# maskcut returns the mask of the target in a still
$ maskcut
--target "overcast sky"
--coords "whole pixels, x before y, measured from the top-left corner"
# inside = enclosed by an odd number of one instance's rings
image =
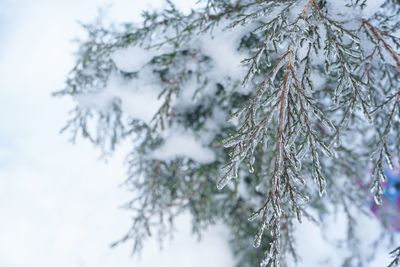
[[[0,217],[0,267],[117,267],[134,266],[141,267],[160,266],[189,267],[206,266],[233,267],[233,259],[227,243],[227,232],[222,226],[212,227],[200,243],[191,235],[188,219],[183,217],[178,224],[179,231],[172,242],[167,241],[163,251],[159,250],[155,239],[149,243],[141,258],[131,257],[129,244],[111,250],[108,245],[122,235],[129,226],[129,212],[117,208],[131,197],[119,185],[124,180],[123,151],[119,152],[106,163],[99,159],[100,152],[86,142],[81,142],[74,146],[67,142],[67,136],[58,134],[72,105],[69,100],[52,98],[50,93],[63,87],[64,78],[73,65],[74,60],[72,53],[76,47],[70,40],[82,34],[77,21],[90,21],[96,16],[98,6],[108,6],[109,1],[80,0],[36,1],[0,0]],[[298,230],[300,250],[304,260],[302,266],[319,266],[325,260],[324,266],[335,266],[335,260],[329,257],[340,257],[341,253],[333,251],[324,243],[317,227],[305,222]],[[111,7],[110,18],[119,21],[130,20],[139,21],[139,13],[145,8],[158,8],[163,6],[163,0],[119,0]],[[176,3],[186,11],[194,1],[181,1]],[[383,252],[380,260],[386,256]]]

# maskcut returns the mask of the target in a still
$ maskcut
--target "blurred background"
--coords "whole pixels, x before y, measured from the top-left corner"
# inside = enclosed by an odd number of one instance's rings
[[[100,158],[100,152],[87,142],[79,142],[74,145],[68,142],[68,136],[58,134],[66,120],[68,111],[73,105],[68,99],[52,98],[51,93],[63,88],[65,77],[74,64],[73,52],[78,46],[71,40],[85,35],[78,22],[91,22],[97,17],[100,6],[108,10],[107,20],[115,22],[130,21],[140,22],[141,10],[152,8],[161,8],[166,4],[161,0],[120,0],[116,1],[74,0],[39,0],[35,1],[13,0],[0,0],[0,267],[7,267],[68,267],[120,267],[131,266],[144,267],[161,265],[165,267],[186,267],[209,266],[227,267],[234,266],[234,260],[229,248],[227,230],[221,225],[211,227],[201,240],[191,235],[190,218],[184,216],[178,221],[173,239],[164,241],[162,251],[158,240],[150,240],[140,256],[131,256],[129,243],[111,249],[110,244],[122,236],[130,225],[130,213],[120,208],[131,196],[120,186],[124,180],[124,147],[120,148],[116,154],[106,160]],[[345,219],[334,215],[327,225],[333,226],[323,230],[323,236],[319,227],[305,221],[297,230],[299,250],[303,260],[300,266],[338,266],[344,251],[333,247],[346,233]],[[379,233],[377,220],[368,220],[357,225],[365,239],[365,254],[371,253],[368,245]],[[370,266],[383,266],[389,261],[387,248],[383,247],[372,261]],[[178,7],[188,13],[196,0],[174,0]]]

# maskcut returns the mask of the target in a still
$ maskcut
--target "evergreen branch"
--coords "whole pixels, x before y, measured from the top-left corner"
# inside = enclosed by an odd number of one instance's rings
[[[349,222],[347,241],[352,254],[345,260],[345,264],[352,264],[359,254],[355,229],[356,218],[352,213],[351,201],[358,210],[365,210],[363,192],[353,180],[365,169],[365,162],[374,146],[373,187],[376,199],[384,192],[385,164],[391,165],[391,154],[399,150],[399,76],[400,58],[395,49],[400,47],[399,39],[389,33],[400,23],[392,11],[387,16],[380,12],[370,20],[362,19],[358,30],[348,25],[352,19],[331,15],[325,1],[241,0],[237,1],[205,0],[205,6],[186,15],[179,11],[172,1],[168,1],[168,8],[161,12],[144,12],[144,24],[139,27],[127,24],[120,28],[105,29],[92,24],[85,27],[89,34],[87,41],[81,44],[76,65],[67,79],[67,87],[56,95],[85,96],[94,97],[108,85],[110,77],[115,76],[127,81],[139,78],[144,69],[129,73],[119,70],[118,65],[111,58],[114,52],[129,46],[139,46],[150,51],[167,46],[168,52],[162,50],[144,65],[155,77],[155,83],[160,86],[159,99],[161,103],[150,124],[131,117],[123,108],[124,99],[115,96],[104,108],[87,107],[78,103],[63,131],[70,130],[73,141],[80,135],[108,151],[113,151],[118,143],[125,138],[132,138],[132,154],[128,163],[129,177],[126,184],[136,196],[125,206],[134,212],[131,230],[119,241],[133,240],[133,250],[140,250],[144,241],[157,229],[161,238],[172,226],[173,218],[182,212],[189,211],[192,215],[194,232],[199,233],[207,226],[221,220],[229,226],[234,236],[233,248],[240,254],[240,266],[252,266],[262,259],[262,266],[285,266],[286,255],[291,254],[296,262],[298,258],[293,230],[296,219],[301,222],[302,217],[313,220],[308,209],[315,208],[319,217],[326,212],[326,203],[317,196],[329,190],[329,202],[344,209]],[[241,62],[247,67],[244,77],[223,77],[211,63],[215,60],[198,42],[199,36],[210,34],[216,26],[223,32],[248,24],[237,37],[240,56],[245,53],[250,55]],[[198,162],[184,153],[171,158],[156,159],[153,152],[167,143],[169,126],[177,126],[193,134],[193,138],[216,156],[212,163]],[[199,96],[199,101],[179,103],[184,92]],[[242,218],[255,208],[249,220],[258,219],[257,223],[243,223]],[[381,8],[387,10],[398,4],[388,0]],[[234,114],[229,122],[221,122],[226,113]],[[388,64],[385,52],[396,62],[396,66]],[[253,238],[256,250],[247,247],[247,242]],[[356,0],[351,6],[363,6],[365,2]],[[195,80],[194,88],[187,88],[188,80]],[[192,61],[196,68],[188,68],[186,61]],[[308,178],[314,182],[316,190],[306,182]],[[375,125],[374,133],[370,134],[371,122]],[[236,90],[241,81],[245,89]],[[362,141],[361,149],[352,145]],[[220,174],[216,189],[214,178]],[[221,146],[220,140],[224,140],[225,151]]]
[[[400,58],[398,54],[395,51],[382,36],[381,32],[375,27],[366,19],[362,19],[361,22],[363,27],[364,26],[366,25],[376,39],[377,40],[377,44],[382,43],[385,48],[390,54],[393,59],[396,63],[396,64],[400,69]]]
[[[388,267],[396,267],[400,265],[400,247],[398,247],[390,252],[390,256],[394,258],[390,264],[389,263]]]

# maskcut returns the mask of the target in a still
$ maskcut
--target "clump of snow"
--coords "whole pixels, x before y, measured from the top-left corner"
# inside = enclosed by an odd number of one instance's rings
[[[157,56],[157,55],[161,54],[161,51],[153,49],[146,49],[139,46],[129,46],[129,47],[117,50],[111,56],[111,58],[119,70],[126,72],[136,72],[142,69],[144,65],[145,65],[151,61],[153,57]]]
[[[190,77],[187,81],[183,83],[179,94],[176,100],[175,106],[178,110],[190,108],[202,103],[204,104],[205,97],[211,97],[215,95],[217,88],[216,84],[213,82],[209,82],[206,84],[204,84],[204,81],[200,81],[195,77]]]
[[[161,91],[161,88],[157,82],[153,80],[154,76],[151,72],[145,70],[140,73],[138,78],[127,81],[117,75],[111,75],[106,87],[94,93],[83,94],[75,96],[75,99],[81,107],[92,108],[101,111],[106,110],[114,100],[118,98],[121,102],[121,110],[135,119],[141,120],[148,124],[149,124],[153,117],[162,105],[163,100],[158,98]]]
[[[321,75],[321,74],[316,72],[312,72],[310,76],[310,78],[315,89],[320,89],[324,86],[325,86],[327,80],[325,76]]]
[[[108,106],[113,102],[114,96],[107,90],[104,89],[94,93],[87,93],[75,95],[74,98],[80,106],[86,108],[90,108],[98,110],[106,110]]]
[[[219,106],[215,106],[213,109],[212,116],[205,121],[204,126],[200,133],[202,140],[204,144],[210,144],[213,140],[218,132],[220,132],[221,126],[222,125],[227,122],[228,115],[226,111],[222,110]]]
[[[348,7],[344,5],[342,0],[331,0],[327,2],[328,6],[329,14],[335,19],[347,19],[351,17],[357,19],[355,20],[363,18],[361,17],[368,18],[372,16],[379,11],[380,7],[384,4],[385,0],[370,0],[366,1],[366,6],[362,9],[359,7],[353,8],[355,7]]]
[[[376,13],[376,12],[380,10],[380,7],[387,1],[385,0],[368,0],[370,1],[366,1],[366,6],[362,11],[362,15],[365,17],[370,17]]]
[[[189,79],[183,84],[178,100],[180,106],[185,106],[189,105],[191,106],[195,102],[196,94],[199,88],[199,85],[197,80],[194,76]]]
[[[200,38],[200,47],[203,53],[208,56],[213,60],[214,67],[211,74],[216,78],[235,77],[242,79],[245,74],[245,69],[241,63],[246,57],[245,53],[238,51],[241,39],[249,30],[248,25],[247,27],[241,26],[237,26],[233,28],[227,28],[227,23],[222,23],[216,27],[211,34],[207,33]]]
[[[205,121],[204,126],[197,134],[193,133],[191,130],[185,129],[179,125],[168,129],[164,134],[164,141],[163,145],[152,153],[152,157],[159,160],[172,160],[178,157],[184,157],[189,158],[199,163],[206,164],[215,161],[216,157],[214,151],[209,146],[215,137],[216,133],[218,133],[222,124],[226,122],[227,113],[216,105],[213,109],[212,116]]]
[[[215,155],[212,149],[208,147],[203,145],[202,141],[194,135],[191,131],[182,129],[181,127],[170,128],[167,134],[161,147],[154,151],[151,156],[155,159],[162,160],[172,160],[179,157],[184,157],[189,158],[199,163],[207,164],[215,161]]]

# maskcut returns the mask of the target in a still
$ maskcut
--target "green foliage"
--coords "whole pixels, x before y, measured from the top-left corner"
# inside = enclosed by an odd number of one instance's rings
[[[200,7],[189,14],[183,14],[170,1],[167,10],[159,12],[144,12],[142,26],[127,24],[108,28],[100,24],[84,25],[88,33],[88,39],[81,42],[77,55],[77,64],[68,77],[66,88],[55,94],[76,97],[87,95],[94,97],[107,86],[112,75],[128,81],[139,79],[143,68],[149,68],[162,88],[159,98],[163,102],[149,124],[131,116],[122,109],[123,98],[114,97],[106,107],[101,109],[77,104],[64,130],[69,131],[74,141],[80,134],[102,148],[105,153],[113,152],[120,140],[128,139],[132,145],[132,152],[129,156],[127,186],[135,198],[125,206],[134,212],[132,227],[120,242],[132,239],[134,251],[141,250],[144,240],[157,230],[160,236],[167,235],[176,215],[188,210],[193,218],[193,231],[200,234],[204,228],[219,221],[224,222],[232,232],[232,247],[238,259],[238,266],[253,266],[261,261],[261,266],[286,266],[289,254],[296,262],[298,258],[293,234],[295,224],[305,218],[313,220],[311,213],[325,214],[331,204],[342,207],[348,216],[349,226],[348,234],[351,257],[346,264],[362,264],[353,228],[356,221],[353,207],[364,211],[365,194],[356,183],[372,158],[372,172],[371,187],[377,202],[381,202],[385,178],[384,167],[392,164],[392,155],[400,155],[399,78],[400,59],[398,52],[400,41],[394,33],[399,27],[399,1],[387,1],[372,15],[349,18],[349,14],[362,13],[369,1],[350,1],[340,2],[347,14],[336,13],[334,4],[326,1],[209,0],[200,2]],[[215,154],[215,161],[203,163],[184,156],[164,160],[152,158],[152,152],[166,143],[164,131],[178,124],[200,138],[207,129],[207,122],[215,119],[215,108],[230,116],[216,128],[208,145]],[[225,32],[243,29],[236,50],[247,55],[242,62],[247,71],[243,77],[216,75],[215,59],[203,51],[196,43],[202,37],[220,34],[219,27]],[[134,46],[158,53],[141,69],[131,72],[120,69],[112,58],[114,52]],[[193,102],[183,109],[178,102],[191,80],[195,80],[196,89],[192,96]],[[196,68],[187,68],[187,61],[195,61]]]

